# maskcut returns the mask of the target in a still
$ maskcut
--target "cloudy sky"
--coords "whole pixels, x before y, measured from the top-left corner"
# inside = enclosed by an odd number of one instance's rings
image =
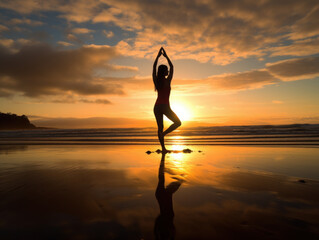
[[[175,67],[171,98],[171,105],[186,125],[219,125],[319,123],[319,2],[315,0],[236,0],[232,1],[216,0],[169,1],[165,0],[42,0],[1,0],[0,5],[0,111],[27,115],[35,123],[40,126],[67,127],[127,127],[156,126],[152,110],[156,97],[151,77],[153,62],[160,46],[165,48]],[[162,57],[159,63],[167,63]]]

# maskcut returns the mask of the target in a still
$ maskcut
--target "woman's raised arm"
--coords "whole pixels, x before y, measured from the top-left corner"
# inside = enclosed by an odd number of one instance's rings
[[[170,82],[171,81],[173,77],[174,68],[172,63],[166,53],[166,52],[163,47],[161,48],[163,52],[163,56],[167,59],[168,62],[170,67],[169,74],[167,78]]]
[[[153,67],[153,72],[152,77],[153,75],[153,80],[154,84],[156,87],[157,88],[156,73],[157,64],[158,60],[162,53],[162,47],[159,51],[157,56],[154,62]]]

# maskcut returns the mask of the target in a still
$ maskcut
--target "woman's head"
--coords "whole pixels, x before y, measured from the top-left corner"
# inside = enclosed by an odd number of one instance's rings
[[[158,77],[164,77],[168,75],[168,67],[165,65],[160,65],[158,68]]]

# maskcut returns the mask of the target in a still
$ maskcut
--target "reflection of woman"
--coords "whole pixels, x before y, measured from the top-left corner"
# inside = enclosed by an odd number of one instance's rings
[[[160,215],[156,219],[154,228],[154,232],[156,239],[175,239],[175,228],[173,220],[174,218],[173,204],[172,197],[174,193],[178,190],[181,184],[181,181],[175,181],[171,183],[165,188],[165,178],[164,174],[165,164],[165,154],[162,153],[161,163],[160,164],[158,178],[159,179],[155,194],[160,208]]]
[[[164,49],[162,47],[159,51],[157,56],[154,62],[153,69],[153,81],[155,86],[155,90],[159,93],[154,107],[154,112],[156,119],[158,127],[158,137],[164,153],[167,152],[164,142],[164,136],[171,132],[180,126],[181,122],[175,113],[171,110],[170,106],[169,99],[171,88],[171,82],[173,75],[173,65],[167,55]],[[156,70],[158,59],[162,54],[166,58],[168,62],[170,67],[170,71],[168,73],[168,69],[166,65],[159,65],[157,75]],[[163,124],[163,115],[170,119],[173,123],[170,127],[163,132],[164,125]]]

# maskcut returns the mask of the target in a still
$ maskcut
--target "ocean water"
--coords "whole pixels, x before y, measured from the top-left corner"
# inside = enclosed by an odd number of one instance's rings
[[[276,145],[280,144],[291,145],[319,145],[319,125],[301,124],[274,126],[270,125],[256,126],[236,126],[214,127],[181,128],[166,137],[166,143],[170,145],[178,142],[179,144],[222,145],[231,144],[258,145]],[[131,144],[135,145],[142,144],[158,144],[157,133],[155,128],[112,128],[107,129],[42,129],[30,130],[0,131],[0,144],[16,144],[20,143],[37,144]]]
[[[177,150],[165,155],[154,152],[159,146],[155,129],[47,129],[7,131],[0,131],[0,239],[161,239],[302,239],[319,239],[319,125],[290,125],[288,126],[257,126],[194,128],[182,128],[166,138],[168,149]],[[191,149],[191,153],[182,153],[185,148]]]

